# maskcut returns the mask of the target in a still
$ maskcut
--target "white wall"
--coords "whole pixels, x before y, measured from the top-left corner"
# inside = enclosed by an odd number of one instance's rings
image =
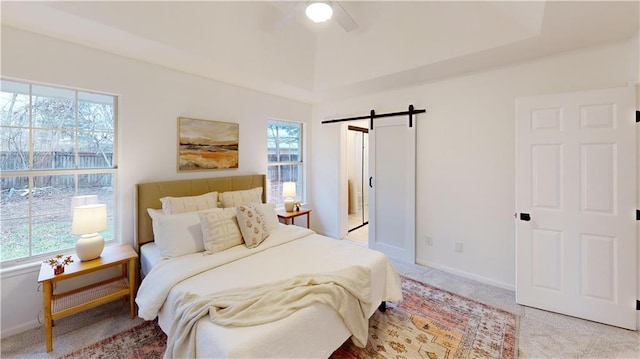
[[[511,289],[515,288],[515,225],[513,215],[515,211],[515,97],[624,86],[638,82],[637,67],[637,40],[578,51],[405,89],[321,104],[314,107],[313,122],[314,145],[313,150],[314,182],[325,184],[326,188],[317,188],[313,201],[326,233],[335,235],[340,227],[340,217],[335,209],[340,205],[340,194],[345,192],[344,184],[336,183],[334,173],[344,171],[339,150],[344,147],[340,125],[319,123],[324,119],[366,115],[373,108],[378,113],[406,110],[409,104],[428,110],[417,117],[417,155],[416,246],[417,262]],[[464,253],[456,253],[453,246],[456,241],[464,242]],[[424,239],[427,235],[434,238],[434,246],[426,246]]]
[[[310,105],[212,81],[65,42],[3,26],[1,42],[2,77],[13,78],[110,93],[119,95],[119,168],[117,182],[119,190],[118,202],[117,239],[123,243],[134,243],[134,200],[135,186],[138,182],[259,173],[266,173],[266,132],[258,129],[265,129],[268,117],[308,123],[312,115]],[[240,124],[239,169],[229,170],[177,173],[177,116],[236,122]],[[15,271],[2,271],[1,313],[3,337],[38,325],[36,317],[41,308],[41,292],[36,291],[38,265]],[[308,142],[314,141],[308,136]]]

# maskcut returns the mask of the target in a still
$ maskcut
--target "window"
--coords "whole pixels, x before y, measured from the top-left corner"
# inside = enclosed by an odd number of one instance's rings
[[[267,185],[268,191],[267,196],[268,202],[279,204],[284,202],[282,191],[283,183],[288,182],[295,182],[297,197],[293,200],[300,201],[304,201],[304,184],[303,165],[302,142],[302,123],[272,120],[268,120],[267,127],[267,155],[268,159],[267,178]]]
[[[108,220],[107,230],[100,232],[107,242],[114,238],[116,156],[116,121],[117,98],[113,96],[70,89],[5,80],[1,80],[0,103],[0,260],[4,266],[32,259],[40,259],[74,248],[78,236],[71,234],[72,213],[72,200],[74,196],[87,195],[97,195],[99,203],[107,204]]]

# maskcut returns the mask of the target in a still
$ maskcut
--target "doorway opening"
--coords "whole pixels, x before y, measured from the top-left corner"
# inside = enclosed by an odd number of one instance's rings
[[[408,263],[415,263],[416,239],[415,235],[416,147],[416,126],[413,120],[415,114],[427,112],[424,108],[416,110],[411,104],[408,111],[378,114],[372,109],[369,116],[363,116],[323,121],[322,123],[349,122],[356,127],[369,128],[366,135],[359,131],[349,131],[347,124],[343,123],[339,132],[340,151],[339,182],[339,201],[338,222],[341,238],[347,238],[366,227],[366,247],[378,250],[393,259]],[[353,182],[351,195],[356,195],[356,204],[358,204],[357,191],[353,187],[360,185],[363,214],[359,217],[366,216],[367,225],[350,232],[348,224],[349,181],[347,175],[352,166],[348,166],[348,133],[359,132],[362,146],[350,146],[366,150],[360,156],[361,169],[359,178]],[[408,123],[394,118],[408,116]],[[354,124],[359,120],[367,124],[367,118],[370,126]]]
[[[348,222],[346,239],[364,244],[368,244],[368,226],[369,221],[368,212],[368,196],[369,196],[367,184],[369,159],[368,156],[368,130],[365,126],[349,125],[347,133],[347,152],[346,156],[347,164],[347,214]]]

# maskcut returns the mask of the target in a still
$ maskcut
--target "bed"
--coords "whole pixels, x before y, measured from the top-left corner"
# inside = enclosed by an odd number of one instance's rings
[[[263,174],[137,184],[137,244],[139,248],[142,280],[136,300],[141,318],[149,320],[158,318],[158,324],[168,336],[168,350],[164,357],[183,355],[212,358],[326,358],[349,338],[358,336],[345,317],[346,308],[352,313],[356,307],[345,307],[337,311],[335,305],[346,306],[344,302],[330,305],[322,301],[312,301],[276,320],[247,325],[224,325],[212,320],[214,314],[208,312],[185,322],[184,317],[200,305],[191,305],[205,298],[226,299],[232,294],[257,293],[260,289],[272,296],[274,285],[286,288],[293,279],[323,278],[327,275],[333,285],[336,273],[347,282],[340,287],[359,298],[356,302],[367,320],[384,301],[401,301],[400,279],[392,265],[382,253],[320,235],[305,228],[279,224],[269,217],[269,236],[253,248],[239,245],[212,253],[195,249],[168,258],[158,251],[159,243],[154,243],[154,229],[151,214],[162,210],[161,198],[199,196],[213,192],[230,195],[260,188],[262,205],[254,204],[252,208],[269,208],[265,200],[266,178]],[[192,212],[163,218],[194,218]],[[175,351],[174,341],[190,351]],[[279,310],[267,311],[266,316],[275,315]],[[199,210],[201,220],[206,217],[205,211]],[[210,209],[218,213],[228,210]],[[303,294],[304,299],[313,298]],[[177,251],[185,251],[181,246]]]

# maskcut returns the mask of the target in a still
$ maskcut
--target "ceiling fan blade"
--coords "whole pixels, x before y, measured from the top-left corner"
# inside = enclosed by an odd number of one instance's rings
[[[350,32],[358,28],[360,26],[356,22],[342,6],[338,1],[332,1],[333,8],[334,12],[334,16],[337,23],[343,27],[345,31]]]
[[[287,9],[284,7],[290,6],[288,2],[274,2],[276,1],[270,3],[272,3],[282,11],[286,14],[274,24],[273,28],[277,30],[284,28],[296,21],[300,14],[304,13],[304,9],[307,5],[303,2],[299,2],[294,6]]]

